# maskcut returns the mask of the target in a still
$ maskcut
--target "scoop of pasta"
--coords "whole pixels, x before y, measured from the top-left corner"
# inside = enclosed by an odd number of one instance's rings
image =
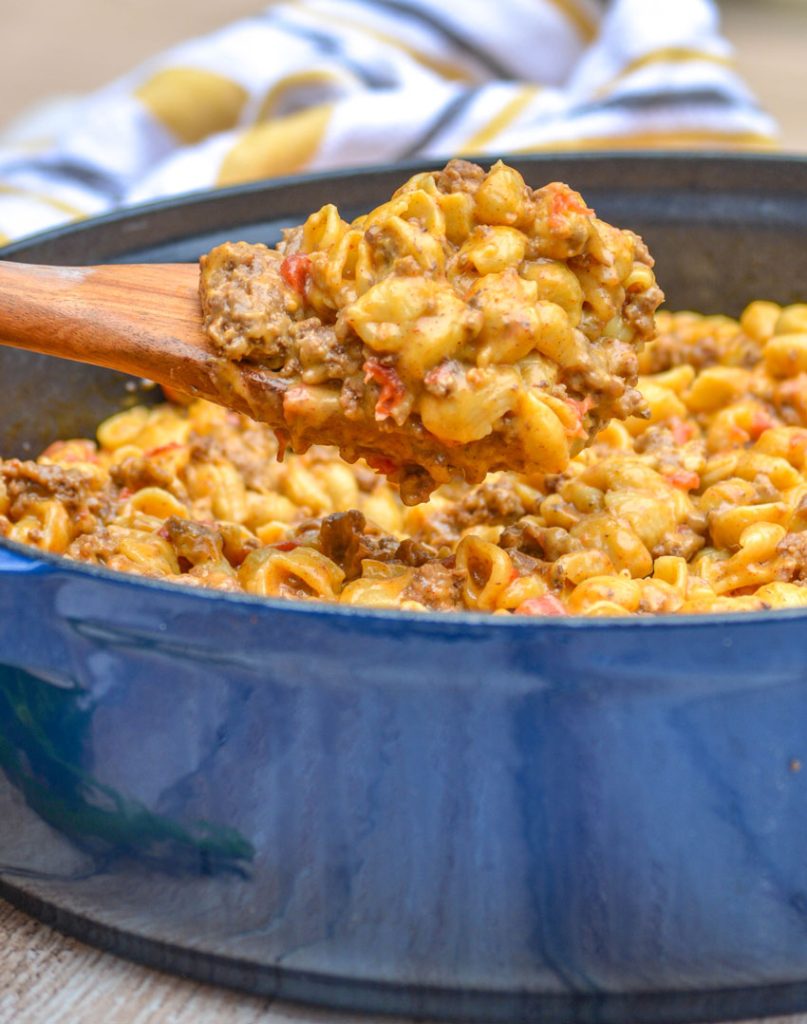
[[[299,453],[314,443],[333,444],[348,462],[361,458],[399,484],[404,503],[423,501],[438,484],[460,477],[474,484],[495,469],[555,474],[612,417],[623,419],[643,412],[643,400],[636,388],[638,350],[654,334],[654,312],[663,298],[652,271],[653,262],[640,237],[600,221],[576,191],[558,182],[533,191],[516,170],[498,161],[489,171],[457,159],[440,171],[414,175],[384,204],[349,224],[328,204],[290,231],[276,249],[241,242],[217,247],[201,260],[201,296],[209,338],[227,360],[257,364],[271,374],[272,422],[282,419],[281,439]],[[261,418],[261,394],[249,396],[257,417]]]

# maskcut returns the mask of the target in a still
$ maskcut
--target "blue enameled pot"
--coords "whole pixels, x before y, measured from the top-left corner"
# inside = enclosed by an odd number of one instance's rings
[[[514,619],[397,613],[282,602],[176,587],[69,562],[0,543],[0,893],[64,929],[148,963],[246,989],[335,1006],[478,1021],[696,1020],[807,1008],[807,615],[801,612],[624,620]],[[517,160],[531,184],[562,178],[580,189],[601,216],[642,232],[659,258],[658,274],[674,305],[735,312],[754,296],[786,302],[807,297],[807,163],[790,159],[668,155]],[[407,172],[390,169],[237,189],[136,210],[52,233],[1,252],[3,257],[54,263],[191,258],[225,236],[274,242],[279,228],[329,200],[354,211],[383,199]],[[55,437],[79,434],[132,397],[133,383],[107,372],[0,349],[2,454],[29,454]]]

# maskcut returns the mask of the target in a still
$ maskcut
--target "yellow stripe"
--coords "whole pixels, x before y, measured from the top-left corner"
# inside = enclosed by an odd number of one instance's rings
[[[11,241],[11,237],[2,232],[0,232],[0,246],[4,246]]]
[[[289,92],[302,86],[313,85],[318,85],[343,81],[343,77],[332,71],[322,69],[305,71],[287,75],[282,78],[269,90],[264,99],[256,119],[257,122],[269,121],[274,117],[277,109]]]
[[[761,133],[747,132],[690,131],[676,132],[655,132],[549,141],[520,148],[512,152],[548,152],[552,151],[642,149],[646,148],[671,149],[703,148],[710,149],[746,148],[767,150],[780,148],[777,139]]]
[[[559,10],[573,26],[584,42],[591,43],[598,33],[599,27],[595,20],[580,6],[573,0],[547,0]]]
[[[530,85],[521,89],[489,122],[468,139],[464,145],[460,147],[460,151],[470,155],[480,152],[488,143],[512,124],[540,91],[540,86]]]
[[[457,64],[438,58],[432,57],[421,50],[409,44],[403,42],[399,39],[382,31],[345,17],[317,11],[316,18],[319,21],[351,28],[362,32],[406,54],[418,63],[451,81],[472,81],[473,77],[469,72]]]
[[[629,62],[622,70],[607,83],[597,90],[596,95],[600,96],[606,94],[619,82],[640,68],[657,63],[684,63],[692,61],[704,61],[730,67],[734,63],[732,58],[688,48],[669,47],[656,50],[642,55]]]
[[[72,217],[79,218],[87,215],[85,211],[55,197],[45,194],[5,184],[0,184],[0,195],[8,195],[23,198],[30,199],[58,210]]]
[[[201,68],[167,68],[158,72],[135,90],[135,95],[159,122],[185,145],[195,144],[208,136],[234,128],[248,98],[248,91],[236,82],[216,73]]]
[[[217,180],[218,185],[226,186],[268,177],[288,175],[302,171],[316,154],[323,138],[333,110],[333,104],[322,104],[288,116],[254,126],[244,133],[223,160]]]

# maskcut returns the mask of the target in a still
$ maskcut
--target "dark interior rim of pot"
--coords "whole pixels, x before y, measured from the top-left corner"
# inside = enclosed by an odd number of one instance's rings
[[[225,188],[198,190],[140,204],[120,207],[114,211],[31,234],[0,248],[0,258],[23,260],[33,255],[40,262],[57,262],[73,253],[71,263],[81,265],[86,254],[74,240],[92,232],[94,246],[106,241],[116,229],[126,226],[126,247],[134,261],[138,243],[156,215],[166,222],[161,241],[166,242],[172,237],[188,237],[188,209],[211,216],[211,228],[225,226],[233,211],[258,198],[274,196],[296,208],[324,186],[339,185],[344,195],[366,208],[367,182],[377,182],[381,188],[393,190],[410,175],[437,167],[448,157],[436,157],[389,164],[356,166],[256,181]],[[632,202],[643,203],[641,192],[696,193],[706,210],[712,195],[723,197],[733,193],[758,196],[771,190],[784,199],[793,196],[803,200],[807,177],[807,156],[799,154],[707,151],[620,150],[606,153],[594,151],[566,151],[473,156],[468,158],[487,166],[499,159],[526,170],[551,167],[558,177],[567,176],[574,187],[576,178],[594,171],[605,185],[623,186]],[[777,210],[770,208],[771,219],[775,219]]]

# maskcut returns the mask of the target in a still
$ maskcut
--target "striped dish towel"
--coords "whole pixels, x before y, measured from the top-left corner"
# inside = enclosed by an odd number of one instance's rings
[[[698,148],[769,147],[775,145],[775,127],[732,67],[731,49],[719,32],[718,14],[711,0],[462,0],[285,0],[205,37],[183,43],[98,92],[62,108],[53,139],[32,140],[33,126],[0,142],[0,242],[75,218],[154,198],[275,176],[410,158],[533,152],[566,149],[671,147]]]

